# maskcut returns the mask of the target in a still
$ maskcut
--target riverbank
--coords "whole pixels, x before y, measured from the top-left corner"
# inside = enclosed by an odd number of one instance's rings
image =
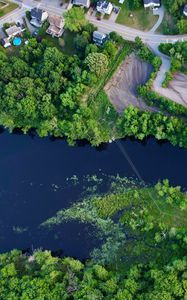
[[[92,296],[110,300],[116,299],[121,300],[125,299],[128,294],[128,299],[136,299],[141,295],[143,300],[150,295],[150,300],[156,295],[167,295],[175,300],[175,295],[185,296],[184,277],[186,270],[186,228],[187,200],[186,195],[177,187],[170,186],[169,181],[158,182],[155,186],[148,187],[133,179],[123,178],[112,176],[107,193],[98,193],[103,182],[95,176],[86,179],[88,179],[92,188],[87,190],[90,196],[58,212],[55,216],[44,222],[42,226],[55,226],[75,220],[82,223],[91,224],[95,229],[95,233],[102,243],[99,248],[94,248],[90,254],[89,259],[81,261],[71,257],[52,256],[49,251],[33,250],[32,255],[24,254],[20,251],[14,250],[9,253],[0,254],[1,294],[2,300],[6,300],[9,295],[14,295],[14,299],[27,296],[28,300],[35,299],[44,295],[59,300],[63,297],[68,300],[72,299],[79,300],[83,297],[88,299]],[[171,280],[176,283],[171,290]],[[67,241],[63,235],[64,244]],[[90,238],[90,231],[87,232]]]
[[[155,184],[158,180],[169,179],[172,185],[180,185],[183,189],[187,189],[186,180],[187,150],[173,146],[165,141],[158,143],[155,139],[151,138],[139,143],[136,139],[128,139],[103,145],[98,148],[92,147],[87,143],[80,142],[74,147],[69,147],[65,140],[48,138],[41,139],[37,135],[31,136],[18,133],[11,135],[4,131],[0,136],[1,155],[0,160],[0,177],[1,189],[0,214],[1,224],[0,228],[1,252],[9,251],[13,248],[29,250],[40,248],[53,251],[62,250],[64,255],[69,255],[81,259],[87,257],[92,248],[98,245],[96,239],[90,239],[88,232],[88,226],[83,224],[79,226],[74,222],[49,230],[39,227],[45,220],[55,215],[57,211],[68,207],[82,198],[82,194],[87,188],[91,188],[98,183],[93,180],[96,176],[103,183],[110,181],[110,175],[117,175],[136,178],[141,175],[142,180],[148,184]],[[93,232],[90,226],[89,231]],[[77,253],[77,246],[80,252]]]
[[[52,136],[61,138],[65,137],[70,145],[74,145],[77,140],[88,140],[93,146],[97,146],[104,142],[127,137],[134,137],[140,140],[153,136],[159,140],[169,140],[174,146],[187,147],[187,130],[186,121],[180,117],[168,116],[163,114],[140,110],[132,106],[127,107],[122,114],[118,114],[112,105],[103,89],[105,85],[122,62],[126,56],[136,49],[142,56],[141,59],[154,57],[150,50],[142,43],[138,41],[134,44],[125,41],[114,32],[110,38],[115,42],[108,41],[110,48],[113,44],[113,52],[107,55],[99,52],[88,54],[88,65],[85,64],[85,57],[75,55],[72,57],[65,54],[49,44],[45,39],[39,42],[35,39],[30,39],[28,45],[21,47],[18,55],[8,56],[5,50],[1,49],[1,56],[2,66],[0,72],[0,82],[2,86],[0,98],[0,124],[9,129],[10,132],[17,128],[22,130],[25,134],[34,128],[40,137]],[[89,61],[95,60],[100,63],[100,57],[102,60],[103,66],[98,73],[89,67]],[[103,80],[101,82],[98,75],[102,75]],[[109,64],[109,58],[111,55],[111,61]],[[59,68],[60,64],[65,67]],[[107,51],[104,47],[102,51]]]

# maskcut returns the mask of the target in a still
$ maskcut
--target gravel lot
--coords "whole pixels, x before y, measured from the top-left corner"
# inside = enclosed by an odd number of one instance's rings
[[[138,59],[134,54],[131,54],[120,66],[113,76],[109,81],[105,87],[105,91],[109,97],[111,102],[119,113],[123,112],[124,108],[130,105],[132,105],[144,110],[151,110],[155,111],[155,109],[147,106],[141,98],[137,94],[137,89],[138,85],[146,83],[150,76],[152,69],[151,65]]]
[[[176,75],[175,73],[173,80],[169,82],[168,87],[169,88],[161,88],[159,92],[164,96],[165,96],[170,99],[187,107],[187,75],[181,73],[177,73]]]

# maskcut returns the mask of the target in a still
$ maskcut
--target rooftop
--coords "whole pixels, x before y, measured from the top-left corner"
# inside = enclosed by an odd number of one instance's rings
[[[60,16],[54,15],[50,15],[48,18],[48,20],[50,24],[50,25],[55,26],[59,28],[62,28],[64,25],[64,21],[62,17]]]
[[[51,35],[53,36],[60,37],[62,34],[63,33],[64,21],[63,17],[55,15],[50,15],[48,19],[50,25],[46,32]]]
[[[93,34],[93,39],[98,39],[102,40],[102,39],[106,38],[106,34],[102,33],[98,31],[94,31]]]
[[[37,20],[41,20],[42,18],[42,14],[45,12],[41,9],[36,7],[32,9],[31,12],[31,16],[32,18],[36,18]]]
[[[85,6],[87,6],[89,0],[73,0],[73,3],[76,5],[77,4]]]
[[[17,34],[22,32],[21,28],[16,26],[17,25],[14,25],[5,30],[8,36],[10,37]]]
[[[151,3],[156,4],[160,4],[160,0],[144,0],[144,5],[153,4]]]
[[[107,8],[109,4],[109,2],[105,0],[99,0],[97,3],[98,8],[99,7],[102,7],[102,9],[107,9]]]

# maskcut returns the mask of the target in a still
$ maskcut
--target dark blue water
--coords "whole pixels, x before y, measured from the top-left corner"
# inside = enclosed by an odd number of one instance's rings
[[[99,177],[102,172],[108,175],[116,175],[136,177],[139,176],[147,183],[154,183],[161,179],[168,178],[173,185],[181,185],[184,189],[187,188],[187,149],[182,149],[172,146],[168,143],[158,144],[155,139],[150,139],[145,143],[140,143],[136,141],[126,140],[106,145],[99,149],[93,148],[87,144],[81,146],[69,147],[66,142],[61,140],[41,139],[37,137],[32,138],[27,135],[10,134],[3,132],[0,136],[0,248],[1,252],[10,250],[14,248],[25,249],[29,248],[34,249],[40,247],[47,249],[54,250],[63,249],[65,255],[75,256],[79,258],[83,258],[87,257],[90,250],[97,244],[97,240],[90,236],[92,232],[88,226],[74,223],[68,223],[57,227],[50,231],[46,229],[40,229],[38,226],[48,218],[53,216],[58,210],[70,206],[71,202],[79,200],[80,194],[79,187],[73,187],[67,184],[67,178],[76,175],[80,178],[85,175],[90,174],[97,174]],[[23,233],[18,233],[20,227]]]

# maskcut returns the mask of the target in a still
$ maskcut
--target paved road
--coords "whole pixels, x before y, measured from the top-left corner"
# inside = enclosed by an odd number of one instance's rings
[[[150,32],[144,32],[122,25],[114,23],[109,20],[100,20],[100,21],[91,16],[88,16],[88,20],[98,27],[98,29],[105,33],[108,33],[112,31],[116,31],[117,32],[126,39],[133,41],[138,35],[142,40],[143,42],[156,44],[158,45],[163,42],[166,43],[171,42],[175,42],[178,40],[182,41],[187,40],[187,35],[167,36]]]
[[[128,40],[133,41],[137,36],[141,38],[143,42],[148,44],[152,48],[156,54],[160,56],[162,60],[162,65],[160,70],[154,82],[153,86],[155,90],[161,94],[163,93],[162,83],[165,77],[165,72],[169,71],[170,65],[170,60],[158,51],[158,45],[163,42],[164,43],[180,41],[187,41],[187,35],[167,36],[159,34],[155,34],[156,29],[159,27],[163,19],[164,14],[164,10],[163,8],[158,11],[159,13],[159,18],[157,22],[149,32],[144,32],[122,25],[118,24],[111,20],[98,20],[93,16],[87,15],[88,20],[92,23],[97,26],[99,30],[105,33],[110,33],[111,31],[115,31],[119,33],[123,37]],[[65,8],[60,6],[60,1],[58,0],[11,0],[20,5],[20,8],[14,11],[5,17],[0,19],[0,28],[6,22],[10,22],[18,20],[22,18],[27,10],[37,6],[44,9],[49,13],[53,14],[62,15],[66,10]],[[173,100],[177,102],[176,99],[171,99]]]
[[[159,34],[155,34],[154,32],[143,32],[123,25],[117,24],[113,22],[109,19],[110,20],[104,20],[98,21],[95,17],[87,15],[87,19],[91,22],[98,27],[98,29],[105,33],[108,33],[112,31],[116,31],[126,39],[131,41],[135,39],[136,36],[139,36],[142,40],[143,42],[148,43],[156,44],[157,45],[163,42],[167,43],[168,42],[174,42],[178,40],[183,41],[183,40],[187,40],[187,33],[186,35],[176,36],[167,36]],[[54,0],[55,1],[46,0],[42,0],[38,1],[34,0],[22,0],[24,1],[16,0],[12,0],[16,3],[20,4],[22,7],[22,12],[32,8],[38,6],[46,10],[50,13],[53,13],[58,15],[62,15],[66,10],[66,9],[61,7],[60,5],[60,1]],[[9,19],[14,17],[14,12],[6,17]],[[3,21],[4,23],[4,17],[1,22]]]
[[[162,22],[164,17],[165,11],[163,4],[161,7],[156,10],[153,10],[153,15],[158,15],[159,17],[157,21],[150,31],[148,32],[152,33],[151,32],[153,33],[158,29]]]
[[[25,15],[26,9],[24,8],[18,8],[11,13],[6,15],[5,17],[1,18],[0,19],[0,27],[2,27],[4,23],[9,23],[17,21],[22,19]]]
[[[185,75],[179,74],[177,74],[177,79],[171,81],[170,84],[169,88],[164,88],[163,89],[162,84],[165,78],[165,73],[169,71],[170,70],[171,62],[170,58],[159,51],[157,46],[154,44],[149,44],[149,45],[154,53],[162,59],[162,64],[158,73],[153,83],[153,88],[157,93],[166,97],[173,101],[178,103],[186,107],[187,107],[187,88],[186,79]]]
[[[61,15],[66,11],[65,7],[61,7],[60,5],[60,1],[58,0],[21,0],[11,0],[14,2],[20,5],[22,6],[20,7],[27,9],[27,10],[31,10],[34,7],[39,7],[47,11],[48,13],[53,14]]]

